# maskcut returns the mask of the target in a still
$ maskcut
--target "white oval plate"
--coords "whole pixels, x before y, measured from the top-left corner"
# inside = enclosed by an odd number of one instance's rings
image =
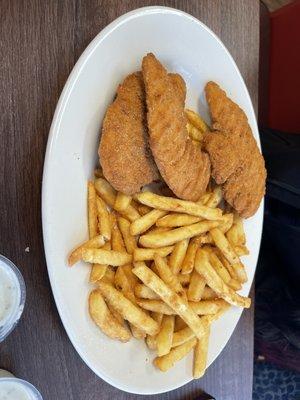
[[[76,64],[65,86],[57,106],[50,132],[44,166],[42,201],[42,210],[44,243],[49,275],[54,296],[59,313],[69,337],[80,356],[97,375],[112,385],[125,391],[141,394],[154,394],[172,390],[189,382],[192,377],[192,355],[188,356],[167,373],[161,373],[152,366],[153,355],[144,344],[133,339],[127,345],[108,339],[90,320],[87,308],[87,299],[91,287],[88,282],[90,268],[82,263],[72,268],[67,267],[67,255],[74,246],[87,239],[86,182],[92,177],[97,158],[100,126],[106,109],[115,95],[117,86],[126,75],[140,68],[142,57],[149,52],[153,52],[169,70],[181,73],[187,84],[187,106],[200,112],[208,119],[208,112],[203,93],[205,82],[215,80],[245,110],[258,143],[259,139],[254,112],[248,92],[238,69],[228,51],[214,33],[192,16],[178,10],[161,7],[148,7],[133,11],[117,19],[104,29],[89,45]],[[247,220],[245,224],[250,255],[244,258],[249,280],[241,292],[244,296],[249,293],[257,261],[261,236],[263,209],[262,204],[255,216]],[[214,324],[210,339],[208,365],[219,355],[230,337],[243,310],[233,307],[226,315]]]

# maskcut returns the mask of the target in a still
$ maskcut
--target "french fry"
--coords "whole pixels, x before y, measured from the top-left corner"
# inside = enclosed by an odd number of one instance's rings
[[[159,275],[162,280],[172,289],[176,292],[176,293],[181,294],[183,293],[183,289],[176,275],[170,268],[168,264],[163,257],[162,257],[157,254],[154,257],[155,265]]]
[[[185,300],[184,300],[179,296],[162,281],[149,267],[135,267],[132,272],[145,284],[149,287],[160,296],[161,299],[179,315],[180,315],[187,324],[192,329],[196,336],[200,338],[204,332],[204,327],[200,319],[188,305]]]
[[[175,275],[179,273],[181,269],[183,261],[185,257],[189,242],[189,239],[185,239],[175,244],[174,248],[169,258],[169,263],[171,271],[175,274]]]
[[[119,312],[114,309],[111,305],[107,305],[108,308],[111,313],[121,325],[124,325],[125,324],[125,320],[124,319]]]
[[[126,249],[124,241],[121,233],[117,223],[116,218],[113,214],[111,214],[112,218],[112,238],[111,236],[112,249],[119,252],[126,252]]]
[[[172,345],[173,336],[174,328],[175,316],[173,315],[164,315],[162,321],[160,330],[156,337],[157,347],[157,355],[159,356],[163,356],[169,353],[170,350]]]
[[[233,305],[240,306],[245,308],[249,308],[251,303],[251,299],[246,297],[242,297],[235,292],[227,285],[223,281],[211,265],[208,256],[206,252],[201,249],[198,249],[195,260],[195,268],[198,273],[203,277],[208,285],[222,298],[229,303]]]
[[[219,205],[222,200],[222,190],[221,186],[216,186],[211,194],[211,195],[205,205],[208,207],[215,208]]]
[[[148,213],[153,209],[145,205],[141,204],[139,204],[137,208],[139,213],[141,214],[139,215],[144,215]]]
[[[160,327],[161,325],[163,317],[163,314],[161,313],[156,312],[152,312],[151,315],[152,318],[157,322]]]
[[[161,300],[140,299],[139,300],[138,298],[137,302],[139,306],[145,310],[153,312],[161,313],[165,315],[173,315],[175,314],[174,310]]]
[[[108,265],[106,264],[93,264],[92,267],[89,280],[91,283],[95,283],[99,280],[103,278],[107,269]],[[106,242],[103,246],[102,248],[105,250],[109,250],[111,249],[111,245],[110,242]]]
[[[130,333],[126,327],[119,323],[116,318],[112,315],[107,306],[99,290],[95,290],[90,293],[89,300],[89,311],[90,315],[93,320],[100,328],[105,334],[111,338],[119,340],[123,342],[129,341],[131,337]]]
[[[188,326],[186,324],[185,322],[180,316],[176,315],[175,320],[174,332],[178,331]]]
[[[194,348],[194,354],[193,371],[193,375],[194,379],[197,379],[203,376],[205,372],[206,368],[207,360],[208,348],[210,332],[210,327],[208,327],[205,333],[201,339],[198,339],[196,344]]]
[[[206,283],[202,276],[200,276],[198,272],[194,269],[192,273],[190,282],[187,293],[187,297],[189,301],[197,301],[201,300],[201,299],[204,289]]]
[[[180,273],[182,274],[178,274],[178,278],[180,282],[183,285],[181,286],[185,286],[188,285],[190,283],[191,275],[192,274],[184,274]]]
[[[111,285],[101,280],[98,284],[100,290],[106,301],[110,304],[122,315],[124,319],[128,320],[134,326],[150,335],[154,335],[158,333],[159,326],[153,319],[138,307],[129,300],[121,293]]]
[[[245,233],[244,232],[242,219],[235,213],[234,215],[234,219],[232,227],[228,230],[227,235],[226,233],[227,238],[232,245],[232,246],[245,245],[246,241]]]
[[[117,193],[113,187],[104,179],[103,178],[99,178],[95,180],[95,188],[97,193],[104,201],[104,202],[112,208],[114,208],[117,195]],[[126,209],[120,212],[122,216],[126,218],[131,222],[140,217],[140,215],[136,209],[131,205],[129,205]]]
[[[161,196],[150,192],[142,192],[135,196],[139,202],[148,206],[154,208],[162,210],[167,211],[179,212],[200,217],[209,220],[216,220],[220,219],[222,215],[222,211],[219,209],[212,209],[203,205],[189,201],[168,197]]]
[[[140,298],[141,299],[152,299],[154,300],[159,299],[159,296],[144,284],[137,284],[134,289],[136,297]]]
[[[207,244],[213,244],[213,240],[209,232],[208,233],[200,235],[199,238],[199,243],[200,245]]]
[[[235,253],[240,257],[246,255],[250,254],[249,253],[249,252],[248,248],[244,245],[236,245],[234,248]]]
[[[97,197],[96,202],[97,206],[98,220],[98,229],[100,233],[100,235],[101,233],[107,242],[111,239],[111,224],[110,217],[108,212],[107,207],[103,200],[99,197]]]
[[[189,133],[190,138],[198,142],[201,142],[203,140],[203,136],[204,136],[202,131],[201,131],[193,125],[192,124],[188,122],[186,128],[187,126],[188,135]]]
[[[227,269],[226,268],[212,249],[213,248],[206,247],[202,249],[208,252],[209,260],[211,264],[223,281],[228,284],[231,279],[231,277]]]
[[[223,234],[225,234],[231,227],[233,223],[233,214],[231,213],[226,213],[228,214],[224,214],[220,220],[220,224],[218,227]]]
[[[107,266],[104,276],[103,276],[102,280],[111,284],[113,284],[114,283],[115,271],[113,267],[109,266]]]
[[[163,233],[154,233],[150,232],[140,237],[139,242],[143,247],[158,248],[164,246],[172,245],[178,242],[198,235],[208,231],[214,227],[218,226],[219,222],[217,221],[201,221],[201,222],[191,225],[174,229]]]
[[[134,261],[144,261],[153,260],[155,254],[159,254],[160,256],[165,257],[169,255],[172,251],[174,247],[175,246],[165,246],[167,247],[162,247],[158,249],[149,249],[137,248],[134,250],[133,257]]]
[[[234,279],[231,278],[229,282],[227,283],[233,290],[237,291],[241,289],[242,288],[242,284],[238,280]]]
[[[132,223],[130,227],[130,231],[132,235],[138,235],[147,231],[150,227],[154,225],[159,218],[163,217],[166,213],[165,211],[157,210],[153,209],[155,210],[153,210],[137,219],[133,222]]]
[[[121,212],[127,209],[130,204],[132,199],[131,196],[129,196],[121,192],[118,192],[116,198],[114,205],[114,209],[120,212]]]
[[[146,343],[149,349],[154,350],[155,350],[157,346],[156,335],[152,336],[151,335],[147,335],[146,339]]]
[[[134,236],[130,233],[130,222],[126,219],[122,217],[118,217],[118,225],[123,237],[127,252],[128,253],[132,255],[136,247],[136,240]]]
[[[155,226],[155,227],[149,229],[148,233],[162,233],[172,230],[168,227],[159,227]]]
[[[184,259],[182,263],[181,273],[184,274],[190,274],[194,268],[194,264],[196,252],[199,246],[199,237],[195,237],[190,240]]]
[[[173,336],[172,347],[176,347],[182,344],[195,337],[194,333],[193,332],[189,327],[185,326],[185,327],[175,332],[174,332]]]
[[[170,352],[167,354],[163,356],[155,358],[154,363],[154,365],[162,371],[165,372],[174,366],[175,363],[183,358],[195,347],[196,343],[196,338],[193,338],[179,346],[172,348]]]
[[[200,222],[201,218],[192,215],[177,213],[171,213],[173,214],[168,214],[161,218],[156,221],[156,225],[159,227],[168,227],[170,228],[175,227],[179,227],[193,224],[199,222]]]
[[[218,298],[218,296],[209,286],[205,286],[205,287],[202,294],[202,300],[213,300]]]
[[[200,116],[200,115],[193,111],[186,108],[185,113],[189,122],[203,133],[207,131],[208,130],[208,126],[205,122]]]
[[[126,253],[114,251],[105,250],[101,249],[84,249],[82,252],[82,259],[86,262],[101,264],[107,264],[113,266],[117,266],[124,265],[131,262],[132,260],[132,255]]]
[[[97,223],[98,225],[97,216],[96,193],[94,183],[90,180],[88,183],[88,221],[89,237],[90,239],[94,237],[98,234]]]
[[[202,301],[194,302],[189,302],[189,306],[193,309],[196,314],[200,315],[204,315],[215,314],[219,311],[220,307],[218,301],[219,300],[200,300]]]
[[[69,266],[73,265],[77,262],[81,260],[82,256],[82,251],[87,248],[98,248],[102,247],[105,243],[105,239],[102,235],[98,235],[96,236],[95,236],[91,239],[85,242],[81,245],[74,249],[71,253],[68,258],[68,262]]]
[[[210,198],[212,194],[211,192],[207,192],[203,194],[197,202],[198,204],[202,205],[206,205]]]
[[[116,197],[116,192],[114,188],[103,178],[99,178],[97,179],[96,179],[94,184],[97,193],[104,201],[107,204],[112,208],[113,208],[115,203]]]
[[[237,280],[238,280],[238,276],[235,270],[222,253],[221,251],[218,251],[218,256],[224,266],[228,271],[232,279]]]
[[[228,241],[223,233],[218,228],[214,228],[210,230],[210,233],[216,246],[217,246],[226,258],[231,264],[234,264],[239,262],[239,258],[234,251],[234,250]]]

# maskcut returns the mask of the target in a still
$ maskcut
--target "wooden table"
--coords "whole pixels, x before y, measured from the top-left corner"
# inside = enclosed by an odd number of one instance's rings
[[[1,40],[0,105],[0,188],[0,252],[16,263],[23,273],[27,287],[27,300],[24,314],[18,327],[0,346],[0,367],[10,370],[17,376],[28,380],[38,387],[46,400],[136,399],[140,397],[124,393],[107,384],[91,372],[78,356],[65,333],[57,312],[50,289],[43,249],[41,218],[41,186],[43,162],[49,129],[56,104],[67,77],[81,53],[98,32],[118,16],[130,10],[143,6],[161,4],[181,9],[197,17],[211,28],[223,41],[236,61],[249,89],[253,103],[257,107],[258,55],[259,37],[259,2],[255,0],[206,0],[148,1],[130,0],[126,1],[76,0],[2,0],[0,19]],[[201,380],[195,381],[171,393],[150,397],[154,399],[192,399],[199,395],[201,387],[218,400],[250,400],[252,396],[253,348],[253,309],[244,313],[233,335],[223,352]]]

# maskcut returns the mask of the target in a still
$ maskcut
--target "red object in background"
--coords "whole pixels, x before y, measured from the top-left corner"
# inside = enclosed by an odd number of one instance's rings
[[[270,32],[269,85],[267,118],[265,120],[267,127],[282,131],[300,134],[300,1],[298,0],[270,14]]]

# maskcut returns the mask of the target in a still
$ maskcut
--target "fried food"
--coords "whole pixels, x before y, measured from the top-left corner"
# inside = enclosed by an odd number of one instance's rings
[[[178,78],[174,79],[174,75],[168,74],[166,70],[156,58],[150,53],[143,58],[142,69],[145,86],[147,106],[148,111],[147,118],[149,130],[149,141],[151,150],[155,161],[160,173],[167,184],[177,197],[188,200],[198,200],[205,190],[209,181],[210,173],[210,163],[208,155],[202,152],[199,148],[189,137],[186,126],[187,124],[187,118],[184,111],[185,95],[185,88]]]
[[[259,150],[245,114],[243,110],[235,103],[227,97],[226,93],[214,82],[210,82],[205,86],[206,97],[210,110],[213,126],[212,124],[213,131],[206,134],[204,140],[204,148],[209,154],[212,167],[212,176],[218,184],[223,184],[223,194],[226,201],[243,217],[251,217],[257,210],[261,200],[264,195],[265,191],[266,172],[263,158]]]
[[[116,99],[108,108],[103,123],[102,134],[99,149],[99,155],[104,176],[111,184],[116,189],[128,195],[134,194],[139,191],[141,187],[153,181],[158,178],[158,172],[148,147],[148,137],[146,119],[146,110],[144,86],[141,72],[137,72],[128,76],[118,88]]]

